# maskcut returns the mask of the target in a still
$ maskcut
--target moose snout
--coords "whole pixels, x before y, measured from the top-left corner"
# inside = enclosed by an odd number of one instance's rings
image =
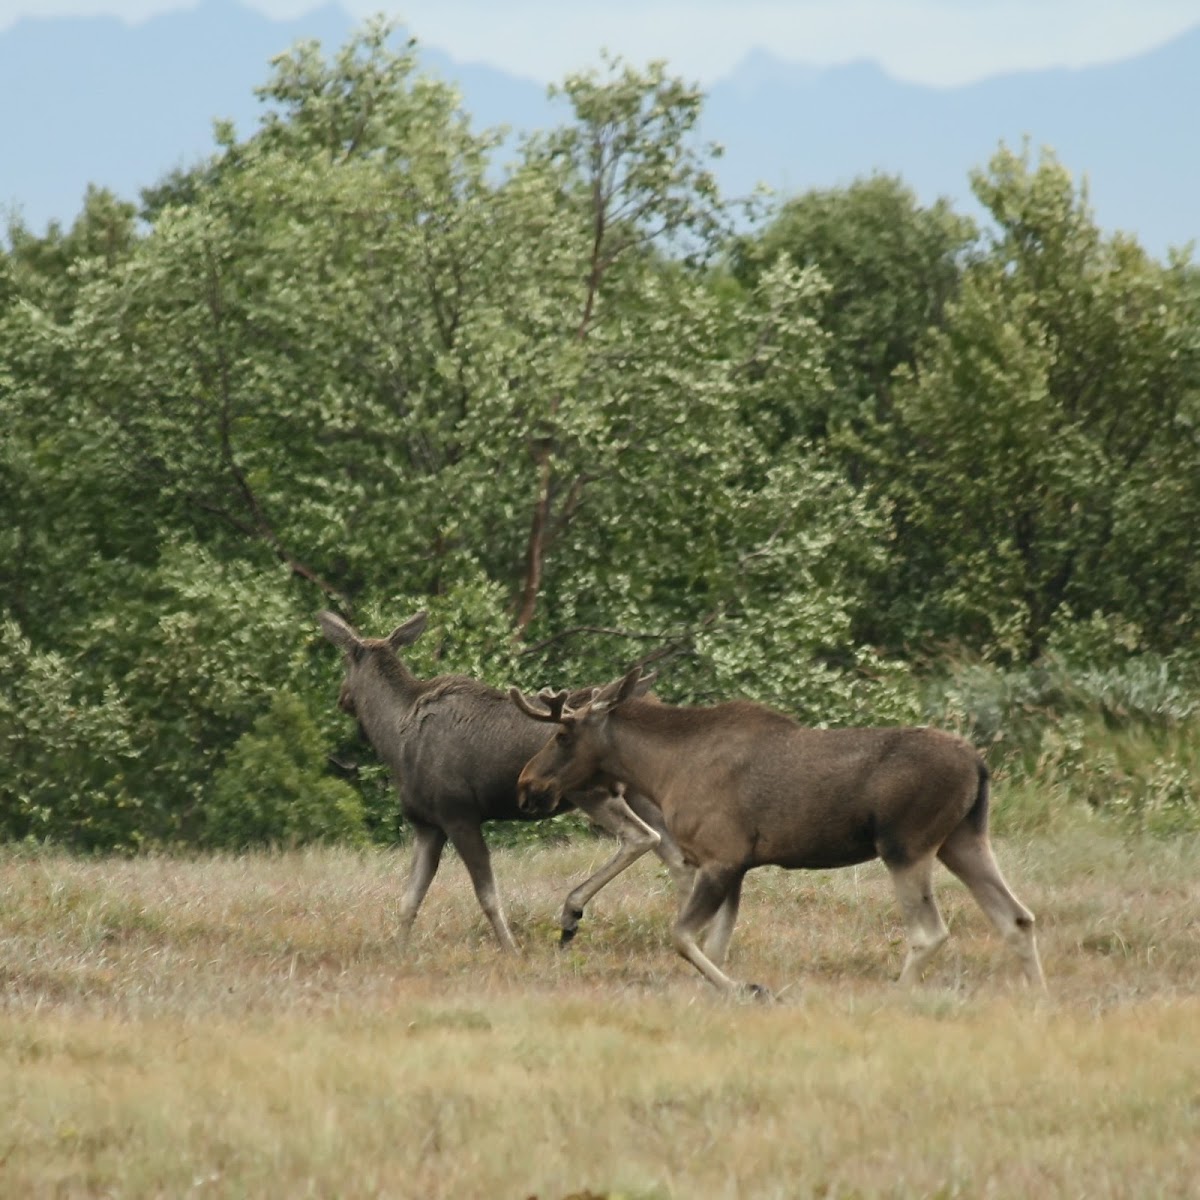
[[[532,776],[528,777],[523,772],[519,779],[517,796],[518,806],[523,813],[536,816],[550,815],[558,807],[559,797],[557,790],[550,785]]]

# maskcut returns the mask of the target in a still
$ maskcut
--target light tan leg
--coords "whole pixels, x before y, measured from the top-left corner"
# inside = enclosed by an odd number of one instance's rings
[[[409,871],[399,909],[399,926],[398,937],[402,944],[407,942],[416,916],[438,868],[442,851],[446,841],[446,834],[436,826],[416,825],[414,832],[414,847]]]
[[[1031,984],[1044,989],[1046,985],[1036,941],[1034,915],[1019,902],[1008,887],[998,867],[987,836],[964,824],[957,827],[938,852],[938,857],[968,888],[984,913],[1020,958],[1026,980]]]
[[[730,942],[738,916],[743,877],[738,877],[709,925],[704,941],[704,951],[708,958],[718,967],[724,967]]]
[[[586,905],[601,889],[643,855],[660,844],[660,834],[634,813],[621,794],[604,794],[602,798],[575,797],[576,805],[595,823],[618,839],[618,851],[602,868],[574,889],[567,898],[561,916],[561,942],[566,943],[575,936]]]
[[[948,932],[932,893],[932,856],[928,856],[913,863],[902,866],[889,865],[893,885],[906,928],[908,950],[899,979],[900,985],[911,986],[919,982],[924,967],[947,940]]]
[[[728,996],[750,995],[762,999],[770,999],[769,993],[758,985],[741,983],[730,978],[704,952],[699,945],[698,936],[712,921],[735,885],[740,887],[740,879],[744,873],[741,869],[709,866],[698,869],[692,892],[684,904],[673,928],[673,943],[678,953],[694,966],[711,983]]]
[[[626,802],[636,815],[659,834],[660,842],[652,849],[668,868],[681,900],[690,894],[694,882],[695,870],[686,863],[679,847],[667,827],[661,811],[652,801],[636,792],[626,792],[625,797]]]
[[[448,836],[467,866],[480,907],[489,920],[502,949],[508,952],[516,952],[518,948],[506,920],[495,881],[488,849],[479,825],[463,823],[447,829]]]

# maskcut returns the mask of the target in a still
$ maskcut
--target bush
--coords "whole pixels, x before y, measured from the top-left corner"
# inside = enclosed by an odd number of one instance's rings
[[[1164,834],[1200,829],[1200,708],[1192,669],[1185,663],[1150,653],[1079,667],[1056,657],[1022,669],[1006,671],[976,663],[956,666],[949,675],[930,682],[925,695],[927,720],[959,731],[979,745],[1009,796],[1017,797],[1021,812],[1006,823],[1011,827],[1045,825],[1060,811],[1075,807],[1113,816],[1140,830]]]
[[[166,545],[156,566],[131,573],[125,593],[109,595],[86,627],[70,632],[93,687],[101,680],[119,689],[130,718],[129,735],[138,755],[128,772],[128,787],[142,802],[140,830],[148,842],[163,845],[195,842],[215,771],[280,687],[303,691],[292,684],[304,669],[307,614],[298,606],[304,599],[296,584],[278,569],[264,570],[249,563],[224,561],[197,546]]]
[[[362,801],[350,785],[326,774],[327,758],[321,732],[301,699],[282,691],[273,698],[270,707],[238,741],[214,779],[211,794],[203,808],[202,841],[210,847],[235,850],[264,845],[291,847],[313,842],[365,842],[366,831]]]

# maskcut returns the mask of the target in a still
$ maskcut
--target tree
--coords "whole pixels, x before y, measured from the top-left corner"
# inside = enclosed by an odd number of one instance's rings
[[[876,452],[874,489],[891,502],[896,553],[890,573],[876,582],[879,614],[869,633],[886,642],[955,640],[1003,659],[1033,660],[1043,653],[1057,626],[1098,614],[1144,625],[1146,646],[1169,650],[1189,635],[1185,595],[1196,575],[1188,556],[1178,554],[1180,526],[1200,517],[1195,479],[1199,327],[1195,288],[1182,264],[1161,267],[1124,236],[1103,239],[1069,174],[1047,153],[1037,165],[1003,148],[973,183],[998,225],[989,251],[969,268],[960,296],[896,388],[895,422],[877,425],[856,448],[867,458]]]
[[[153,500],[127,486],[124,465],[105,452],[106,433],[87,401],[91,362],[77,353],[72,327],[81,286],[118,270],[137,247],[132,208],[103,191],[89,189],[84,211],[66,235],[55,226],[40,240],[17,226],[10,229],[12,251],[0,255],[0,426],[0,498],[7,518],[0,529],[0,603],[41,646],[41,629],[71,630],[88,610],[91,594],[112,587],[114,574],[132,561],[146,561],[147,545],[155,540]]]
[[[114,686],[106,687],[100,697],[89,697],[87,684],[73,671],[69,660],[57,651],[37,651],[16,622],[6,615],[0,622],[0,750],[5,766],[0,785],[0,840],[50,840],[85,849],[139,846],[142,840],[142,812],[137,792],[129,787],[126,772],[133,766],[137,751],[131,732],[131,716]]]
[[[126,258],[138,240],[135,205],[120,199],[107,189],[88,186],[82,211],[66,232],[54,221],[43,236],[34,235],[19,221],[10,222],[8,229],[9,252],[8,259],[12,277],[23,298],[53,319],[61,321],[69,317],[78,291],[78,275],[98,269],[110,269]]]
[[[524,177],[540,174],[559,181],[565,201],[564,216],[576,235],[557,267],[566,326],[557,334],[565,352],[579,358],[575,387],[551,390],[529,434],[536,479],[516,626],[525,631],[534,619],[548,551],[574,520],[593,475],[607,468],[592,458],[599,449],[593,432],[628,418],[621,410],[627,383],[614,377],[614,365],[626,376],[632,359],[653,367],[652,352],[631,346],[629,318],[636,312],[650,317],[647,293],[664,300],[673,286],[688,288],[687,271],[665,271],[661,253],[679,245],[701,256],[711,253],[723,226],[716,184],[692,138],[700,110],[701,93],[666,74],[665,65],[657,62],[642,72],[609,59],[607,80],[592,72],[570,76],[560,90],[573,109],[575,123],[543,139],[531,139],[526,148]],[[570,453],[586,445],[589,454]]]
[[[295,846],[319,841],[360,842],[366,837],[362,800],[349,784],[328,776],[325,747],[318,728],[301,699],[284,691],[273,696],[269,708],[237,742],[214,778],[211,793],[205,804],[203,828],[199,836],[206,846],[238,850],[260,845]]]
[[[1088,617],[1095,613],[1126,616],[1147,629],[1148,645],[1167,650],[1192,641],[1190,596],[1200,578],[1180,536],[1200,515],[1200,436],[1200,297],[1195,273],[1183,256],[1159,265],[1128,235],[1101,236],[1088,207],[1086,187],[1074,189],[1068,172],[1049,153],[1033,168],[1027,147],[1021,156],[1002,147],[985,172],[973,175],[973,186],[1000,226],[993,253],[1003,272],[1006,294],[1029,297],[1031,315],[1042,326],[1050,353],[1046,382],[1062,438],[1076,446],[1076,488],[1061,518],[1053,507],[1033,518],[1022,551],[1027,560],[1054,558],[1050,588],[1031,606],[1035,650],[1056,612]]]
[[[373,25],[329,66],[306,44],[279,59],[264,95],[281,107],[245,145],[231,144],[194,203],[163,209],[152,232],[121,271],[85,290],[76,336],[92,368],[88,392],[130,477],[154,486],[162,519],[176,527],[191,525],[209,544],[258,548],[345,605],[375,581],[377,531],[386,527],[416,562],[438,541],[419,481],[441,473],[458,457],[455,429],[463,408],[461,332],[483,287],[502,286],[506,272],[491,273],[485,255],[495,236],[484,175],[486,140],[471,137],[447,87],[411,79],[412,54],[388,50],[384,27]],[[422,581],[437,580],[436,561]]]
[[[304,44],[278,59],[263,94],[273,107],[245,141],[222,128],[216,157],[147,197],[148,228],[119,255],[81,260],[66,275],[73,290],[53,313],[29,300],[24,267],[3,259],[0,370],[17,437],[3,448],[0,488],[34,496],[6,546],[15,554],[4,601],[40,652],[56,619],[66,630],[56,648],[78,673],[78,697],[119,724],[133,757],[114,772],[109,755],[95,770],[138,801],[137,836],[160,845],[213,837],[305,836],[318,827],[290,801],[320,769],[318,750],[349,766],[353,729],[334,711],[337,663],[314,638],[313,609],[337,606],[373,632],[428,606],[444,635],[426,642],[429,671],[462,671],[529,686],[605,680],[634,658],[672,664],[663,689],[683,699],[747,692],[823,719],[859,716],[866,695],[899,712],[907,701],[875,659],[853,644],[852,619],[863,579],[877,566],[884,527],[869,495],[855,493],[826,446],[805,436],[804,415],[828,401],[830,337],[818,324],[826,288],[816,271],[779,261],[737,287],[719,267],[728,217],[693,134],[701,97],[657,66],[568,79],[565,127],[528,140],[506,172],[491,163],[495,134],[474,134],[451,91],[416,74],[414,50],[374,23],[330,60]],[[367,831],[390,838],[395,810],[375,774],[358,774]]]
[[[780,412],[782,429],[822,438],[841,426],[860,428],[865,420],[886,420],[892,402],[893,376],[899,366],[913,366],[926,331],[941,325],[947,303],[956,295],[965,258],[977,234],[971,221],[953,212],[945,199],[923,208],[910,188],[894,176],[874,175],[837,189],[815,189],[785,201],[764,231],[738,239],[731,264],[736,279],[751,284],[781,255],[798,267],[814,267],[828,284],[817,319],[830,335],[827,360],[832,385],[823,403],[804,413]]]
[[[91,618],[68,639],[73,660],[87,667],[80,672],[85,695],[100,685],[115,692],[126,715],[128,739],[136,757],[124,770],[125,787],[140,802],[139,834],[147,842],[166,844],[194,842],[206,828],[206,810],[215,773],[280,691],[302,696],[310,690],[323,706],[333,707],[333,662],[314,680],[306,644],[316,636],[311,613],[297,595],[298,585],[284,572],[240,562],[225,563],[189,542],[165,546],[155,567],[131,571],[121,591],[97,597]]]

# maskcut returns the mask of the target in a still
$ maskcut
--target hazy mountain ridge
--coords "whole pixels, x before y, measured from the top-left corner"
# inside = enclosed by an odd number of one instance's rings
[[[986,162],[1000,141],[1052,146],[1074,174],[1088,176],[1097,217],[1105,227],[1131,230],[1156,255],[1199,236],[1200,159],[1193,124],[1200,100],[1200,31],[1199,27],[1156,50],[1118,63],[1076,70],[1046,70],[1004,75],[963,87],[940,89],[897,81],[869,61],[825,69],[782,61],[763,49],[753,52],[727,77],[709,87],[704,132],[726,146],[717,172],[730,195],[747,194],[758,180],[787,191],[843,184],[875,169],[898,173],[927,201],[946,194],[962,211],[973,211],[967,171]],[[345,41],[356,22],[333,3],[291,20],[275,21],[233,0],[205,0],[198,8],[161,15],[133,27],[113,18],[25,18],[0,35],[0,105],[9,118],[0,129],[0,205],[13,205],[37,232],[50,220],[72,221],[90,181],[130,198],[177,166],[188,165],[212,151],[212,119],[231,118],[242,135],[251,132],[262,109],[251,90],[267,79],[269,59],[301,37],[317,37],[331,51]],[[565,109],[549,104],[541,85],[482,64],[463,64],[422,43],[423,66],[458,85],[476,125],[508,124],[519,130],[562,119]]]

